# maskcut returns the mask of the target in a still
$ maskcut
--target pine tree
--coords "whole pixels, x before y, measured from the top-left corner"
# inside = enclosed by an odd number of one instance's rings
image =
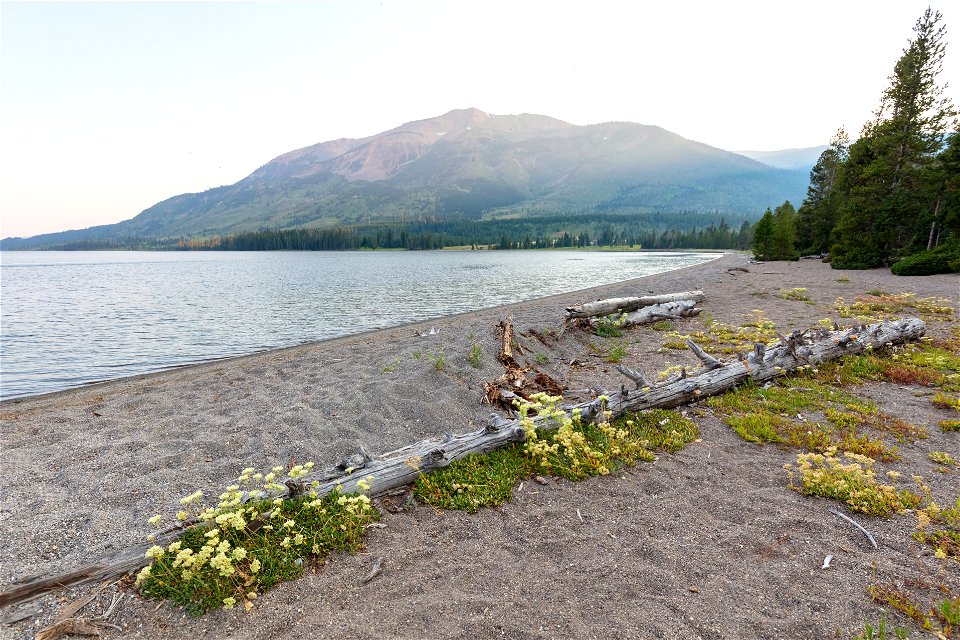
[[[759,220],[754,228],[753,252],[756,258],[762,260],[795,260],[799,257],[796,248],[796,213],[794,207],[789,201],[785,202],[772,211],[768,208],[763,217]]]
[[[753,229],[753,253],[756,260],[767,260],[771,259],[771,253],[774,222],[773,213],[769,207],[755,225]]]
[[[797,213],[797,244],[803,254],[825,253],[829,250],[831,232],[836,224],[837,212],[837,198],[833,197],[838,178],[838,174],[847,158],[849,139],[845,131],[841,127],[831,140],[830,146],[821,154],[810,174],[810,182],[805,199]]]
[[[944,143],[946,134],[956,127],[956,111],[936,80],[941,70],[945,49],[945,27],[940,24],[941,14],[928,8],[915,25],[913,37],[896,65],[873,121],[865,125],[860,138],[850,149],[849,160],[844,164],[842,188],[838,202],[839,216],[832,250],[834,268],[870,268],[887,264],[911,246],[917,244],[932,203],[926,192],[926,170]]]

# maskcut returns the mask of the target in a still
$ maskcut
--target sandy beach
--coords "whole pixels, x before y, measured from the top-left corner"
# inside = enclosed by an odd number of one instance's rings
[[[872,580],[936,575],[941,564],[910,537],[915,520],[906,515],[866,519],[881,548],[873,550],[859,533],[830,514],[837,502],[803,496],[788,489],[784,464],[795,460],[796,451],[747,443],[709,411],[695,417],[702,439],[673,455],[661,453],[656,462],[627,469],[622,475],[579,482],[528,483],[508,504],[472,515],[420,506],[398,513],[386,512],[359,555],[330,557],[323,566],[260,596],[253,611],[217,611],[196,619],[177,608],[109,587],[87,606],[89,616],[104,612],[120,592],[105,637],[166,638],[804,638],[849,637],[883,615],[864,590]],[[310,461],[329,466],[361,443],[372,452],[389,451],[430,435],[471,430],[485,423],[493,409],[483,402],[483,383],[501,375],[496,325],[511,317],[522,345],[544,357],[543,369],[570,389],[572,399],[587,399],[587,389],[619,388],[624,380],[592,347],[598,337],[573,329],[555,344],[542,343],[530,332],[561,328],[566,305],[603,298],[702,289],[707,296],[701,307],[717,321],[741,325],[758,308],[784,333],[834,317],[834,303],[876,289],[959,300],[956,274],[902,279],[885,270],[837,271],[817,261],[749,264],[746,255],[730,254],[706,264],[630,281],[432,321],[1,403],[0,590],[30,575],[61,572],[142,542],[154,513],[174,514],[180,497],[199,489],[216,496],[247,466],[262,468]],[[918,388],[873,382],[857,390],[885,411],[929,428],[929,439],[899,446],[903,459],[888,468],[911,468],[928,480],[934,498],[948,505],[957,499],[958,473],[936,473],[927,453],[937,450],[960,458],[960,434],[940,431],[935,422],[957,416],[935,407]],[[662,335],[642,326],[624,334],[625,364],[651,374],[673,365],[699,366],[691,352],[661,350]],[[83,589],[0,610],[0,621],[18,612],[32,615],[0,627],[0,637],[31,638]],[[778,298],[776,290],[805,287],[814,304]],[[928,335],[948,336],[958,317],[928,325]],[[374,557],[383,557],[382,574],[362,585]],[[702,329],[702,317],[675,322],[681,333]],[[954,562],[944,581],[960,590],[960,570]],[[480,368],[470,365],[471,345],[481,347]],[[831,570],[820,569],[826,555],[835,557]],[[439,370],[433,362],[442,352],[445,365]]]

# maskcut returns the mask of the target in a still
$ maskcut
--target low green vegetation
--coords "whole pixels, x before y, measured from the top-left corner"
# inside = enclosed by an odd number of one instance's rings
[[[415,482],[414,495],[421,502],[445,508],[475,512],[483,507],[499,505],[509,501],[517,482],[531,475],[530,466],[521,443],[515,443],[488,453],[471,455],[456,461],[444,468],[419,476]]]
[[[594,328],[594,333],[601,337],[622,337],[623,333],[622,329],[626,322],[627,313],[617,315],[611,315],[599,318]]]
[[[482,368],[482,353],[480,345],[475,342],[471,344],[471,349],[468,358],[470,363],[473,368],[478,369]]]
[[[960,396],[939,392],[934,395],[931,401],[935,406],[945,409],[948,409],[960,412]]]
[[[176,516],[180,522],[195,517],[201,524],[189,529],[177,540],[164,547],[156,545],[146,553],[151,563],[140,572],[136,581],[141,593],[149,597],[172,600],[196,616],[218,607],[231,608],[240,604],[249,609],[259,595],[279,582],[297,577],[303,572],[305,562],[317,561],[333,551],[352,552],[359,548],[365,527],[380,516],[364,494],[343,495],[336,491],[324,497],[318,497],[311,487],[303,497],[284,501],[278,494],[287,487],[279,481],[283,476],[283,468],[277,467],[265,474],[257,473],[251,468],[244,470],[235,484],[226,490],[216,507],[201,507],[202,494],[197,492],[181,500],[184,509]],[[312,463],[291,468],[286,479],[296,482],[312,469]],[[265,495],[265,498],[244,502],[245,495]],[[162,518],[158,515],[150,519],[151,524],[159,527]]]
[[[615,344],[608,352],[606,358],[607,361],[611,363],[620,363],[626,355],[627,351],[622,344]]]
[[[682,334],[675,331],[668,331],[663,334],[666,339],[663,348],[678,350],[688,349],[686,339],[692,339],[708,353],[719,354],[734,354],[752,350],[756,343],[769,344],[779,339],[775,324],[767,318],[763,310],[754,310],[748,320],[739,326],[716,322],[711,318],[704,325],[704,330],[687,334]]]
[[[539,394],[520,404],[521,423],[527,431],[527,440],[486,454],[468,456],[441,469],[421,476],[416,481],[414,492],[418,500],[439,507],[473,512],[483,507],[499,505],[511,499],[513,487],[523,480],[540,475],[558,476],[573,481],[613,473],[627,465],[653,460],[655,448],[673,453],[700,436],[692,420],[674,411],[654,410],[624,416],[612,423],[605,420],[599,423],[582,421],[578,413],[568,415],[558,408],[560,398]],[[535,429],[534,416],[546,420],[550,428]]]
[[[931,451],[929,455],[930,460],[949,469],[957,466],[957,462],[949,453],[938,451]]]
[[[873,466],[875,462],[873,458],[859,454],[846,452],[838,459],[836,449],[832,448],[825,453],[802,453],[797,456],[797,472],[799,476],[799,484],[794,483],[793,467],[787,466],[790,477],[790,487],[803,494],[836,499],[847,504],[851,510],[873,516],[888,515],[917,507],[923,498],[910,490],[897,488],[888,484],[882,484],[876,480]]]
[[[916,313],[924,317],[931,317],[941,319],[949,318],[955,311],[950,300],[935,297],[919,298],[913,293],[907,292],[892,294],[881,291],[874,291],[867,294],[856,296],[852,304],[847,305],[842,297],[837,299],[834,305],[835,312],[842,318],[853,318],[860,322],[871,323],[908,313]]]
[[[867,592],[875,602],[888,607],[910,618],[919,628],[932,634],[938,638],[953,638],[960,629],[960,595],[951,595],[949,588],[944,587],[948,593],[946,598],[941,595],[922,599],[902,586],[892,582],[868,585]],[[941,585],[936,585],[938,592]]]
[[[436,352],[427,354],[427,358],[433,363],[434,369],[438,371],[442,371],[446,365],[446,357],[444,352],[442,348],[439,348]]]
[[[813,305],[813,301],[807,294],[808,289],[804,287],[796,287],[798,288],[786,289],[781,289],[777,295],[780,299],[789,300],[801,301]]]
[[[960,392],[960,350],[954,341],[930,341],[918,344],[905,345],[894,350],[847,357],[841,360],[821,364],[815,377],[822,382],[839,385],[855,385],[870,381],[885,381],[905,385],[916,385],[937,388],[944,392]],[[944,403],[949,409],[952,400],[944,394],[936,403]]]
[[[938,558],[960,562],[960,496],[953,507],[941,508],[934,502],[930,501],[926,507],[916,511],[917,523],[913,537],[919,542],[933,547]]]
[[[900,442],[909,442],[926,437],[926,430],[879,411],[873,403],[861,400],[845,392],[808,377],[790,377],[783,383],[789,386],[774,385],[764,389],[748,385],[728,393],[708,399],[706,404],[715,410],[728,425],[745,440],[758,444],[775,443],[824,454],[832,449],[889,461],[897,459],[896,449],[865,430],[892,435]]]
[[[943,432],[960,432],[960,420],[942,420],[937,423]]]
[[[908,631],[906,628],[894,625],[892,629],[887,627],[888,623],[885,619],[881,619],[878,623],[876,628],[872,625],[868,623],[864,625],[864,630],[856,636],[856,640],[890,640],[893,638],[900,640],[906,640],[908,637]]]

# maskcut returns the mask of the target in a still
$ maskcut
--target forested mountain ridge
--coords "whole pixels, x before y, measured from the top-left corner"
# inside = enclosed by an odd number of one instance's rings
[[[625,122],[578,126],[542,115],[493,115],[477,109],[460,109],[438,117],[409,123],[363,139],[337,139],[292,151],[275,158],[235,184],[169,198],[118,224],[2,242],[5,249],[49,246],[90,239],[207,237],[266,229],[325,228],[376,222],[396,223],[452,219],[483,220],[564,214],[587,215],[666,213],[711,214],[730,218],[755,217],[771,203],[803,197],[807,172],[777,169],[745,157],[684,138],[659,127]]]

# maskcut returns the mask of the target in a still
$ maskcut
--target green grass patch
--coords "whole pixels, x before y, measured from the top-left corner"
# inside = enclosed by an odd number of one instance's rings
[[[605,421],[599,423],[582,421],[578,415],[568,416],[558,409],[560,399],[540,394],[531,403],[521,404],[522,422],[527,430],[527,440],[486,454],[470,455],[443,468],[420,476],[415,483],[414,495],[420,501],[437,507],[475,512],[482,507],[503,504],[511,499],[513,487],[521,481],[536,475],[554,475],[573,481],[613,473],[626,466],[654,460],[654,448],[674,453],[700,436],[692,420],[674,411],[652,410],[623,416],[612,423]],[[553,424],[554,429],[534,429],[532,417],[538,415]]]
[[[942,345],[947,344],[952,346],[952,342],[938,344],[928,343],[906,345],[893,352],[885,351],[846,357],[842,359],[820,364],[814,378],[825,383],[844,386],[862,384],[868,381],[885,381],[897,384],[937,387],[947,391],[960,391],[960,355]]]
[[[622,345],[618,344],[612,347],[607,353],[606,360],[611,363],[617,363],[621,362],[627,353],[626,349]]]
[[[469,351],[468,359],[472,367],[479,370],[482,366],[482,351],[480,345],[476,343],[472,343],[470,353]]]
[[[907,628],[895,625],[890,627],[885,619],[880,619],[876,627],[868,623],[864,623],[864,630],[856,636],[856,640],[890,640],[894,638],[901,640],[907,640],[909,633]]]
[[[952,468],[957,466],[957,461],[946,452],[934,451],[929,453],[929,458],[934,462],[945,467]]]
[[[627,313],[617,315],[615,314],[599,318],[594,327],[594,333],[599,336],[604,337],[622,337],[623,333],[622,329],[626,322]]]
[[[619,427],[624,427],[628,429],[631,436],[647,443],[647,448],[661,449],[671,453],[675,453],[690,443],[699,438],[699,431],[692,420],[675,411],[660,409],[652,409],[639,413],[628,414],[618,419],[615,424]]]
[[[785,431],[793,424],[789,419],[767,411],[758,411],[727,416],[725,420],[730,427],[745,440],[758,444],[783,442],[784,438],[781,434],[781,430]]]
[[[528,459],[524,454],[522,444],[513,444],[486,454],[473,454],[452,463],[444,468],[419,476],[414,487],[414,496],[422,502],[448,509],[458,509],[473,513],[482,507],[500,505],[510,500],[514,486],[521,480],[534,475]]]
[[[815,452],[824,453],[833,449],[889,461],[898,459],[896,449],[885,444],[882,439],[863,433],[866,428],[895,436],[901,443],[928,436],[924,429],[878,411],[872,402],[859,399],[844,391],[810,378],[793,377],[784,379],[784,384],[797,386],[773,386],[764,389],[749,385],[707,400],[706,404],[717,412],[727,425],[745,440],[758,444],[774,443]],[[814,412],[823,412],[823,421],[814,419]]]
[[[859,321],[866,322],[874,322],[907,313],[916,313],[925,316],[942,319],[950,316],[955,312],[950,300],[935,297],[925,298],[917,298],[915,294],[907,292],[895,294],[879,291],[873,291],[861,296],[856,296],[852,304],[846,304],[843,298],[838,298],[834,306],[835,311],[843,318],[855,318]]]
[[[960,595],[938,596],[939,600],[924,602],[908,590],[892,582],[880,584],[872,584],[867,587],[867,592],[875,602],[888,607],[913,620],[918,627],[939,638],[948,638],[955,637],[954,632],[960,629]]]
[[[952,410],[960,412],[960,396],[939,392],[930,400],[934,405],[940,408]]]

